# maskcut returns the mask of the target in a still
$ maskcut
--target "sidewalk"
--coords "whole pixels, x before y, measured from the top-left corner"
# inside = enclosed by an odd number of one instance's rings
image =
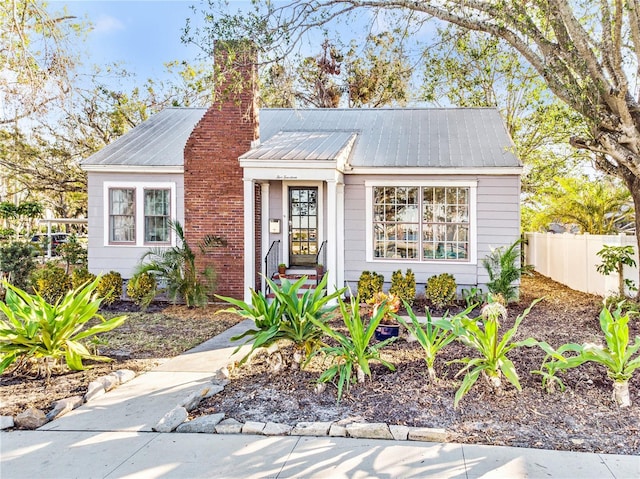
[[[376,477],[463,478],[636,478],[640,477],[640,457],[568,452],[506,447],[353,439],[326,437],[274,437],[239,435],[156,433],[150,430],[168,410],[209,378],[212,372],[228,363],[233,347],[229,345],[229,338],[248,326],[243,323],[176,358],[35,431],[0,432],[0,478],[184,478],[207,477],[236,478],[352,478]]]

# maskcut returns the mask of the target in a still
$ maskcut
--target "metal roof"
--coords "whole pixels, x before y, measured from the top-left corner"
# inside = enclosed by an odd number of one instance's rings
[[[258,147],[242,155],[240,159],[279,160],[336,160],[344,149],[349,144],[355,133],[351,131],[314,131],[310,132],[304,131],[291,132],[286,131],[278,133],[264,142]]]
[[[83,165],[101,165],[146,166],[182,166],[184,162],[184,149],[191,132],[207,110],[206,108],[167,108],[154,115],[82,162]]]
[[[249,153],[250,159],[333,159],[346,145],[353,134],[358,135],[347,162],[353,167],[424,167],[445,168],[518,167],[522,165],[514,154],[515,149],[497,109],[488,108],[464,108],[442,109],[397,108],[392,109],[261,109],[259,113],[261,145]],[[185,144],[191,132],[205,112],[204,108],[168,108],[155,115],[84,161],[85,165],[166,166],[183,166]]]
[[[499,167],[520,167],[521,163],[514,154],[515,149],[498,111],[492,108],[422,109],[403,108],[399,109],[264,109],[260,111],[260,139],[266,144],[270,138],[282,131],[296,132],[353,130],[358,136],[347,163],[354,167],[427,167],[450,168]]]

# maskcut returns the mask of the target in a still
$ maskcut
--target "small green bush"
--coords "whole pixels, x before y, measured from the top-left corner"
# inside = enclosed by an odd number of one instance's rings
[[[371,301],[375,294],[382,291],[384,280],[384,276],[375,272],[363,271],[358,281],[358,295],[361,301],[366,302]]]
[[[411,269],[407,269],[406,275],[403,275],[401,270],[398,270],[393,273],[389,293],[394,295],[400,298],[400,300],[412,305],[416,296],[416,285],[415,276]]]
[[[76,235],[70,235],[69,241],[58,246],[57,253],[61,255],[67,264],[67,272],[73,266],[79,265],[86,268],[88,257],[88,253],[86,248],[78,242]]]
[[[31,276],[31,283],[35,291],[42,296],[43,299],[49,303],[53,304],[65,295],[68,291],[72,289],[72,281],[70,276],[65,272],[64,268],[59,267],[55,262],[49,262],[42,268],[35,270]]]
[[[137,273],[129,281],[127,285],[127,295],[138,305],[146,308],[151,302],[157,294],[157,283],[155,277],[148,273]]]
[[[15,242],[0,246],[0,272],[6,276],[10,276],[12,284],[20,288],[24,289],[28,288],[29,278],[36,266],[34,256],[34,249],[30,244],[21,242]]]
[[[74,270],[71,275],[72,285],[73,289],[76,289],[88,282],[92,282],[97,276],[89,272],[87,268],[80,268]]]
[[[121,274],[111,270],[108,274],[102,276],[99,281],[96,291],[99,297],[103,298],[103,302],[108,305],[109,305],[121,298],[123,289],[123,280]]]
[[[448,273],[443,273],[439,275],[430,277],[427,281],[425,291],[426,298],[437,308],[442,308],[452,303],[456,296],[456,290],[457,286],[454,276]]]

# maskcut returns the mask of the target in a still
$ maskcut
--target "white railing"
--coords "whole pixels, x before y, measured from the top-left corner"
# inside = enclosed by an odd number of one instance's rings
[[[634,247],[636,264],[640,264],[638,260],[636,237],[627,235],[584,235],[543,233],[526,233],[525,258],[526,264],[532,265],[537,272],[569,287],[575,290],[604,296],[618,291],[618,276],[614,273],[606,277],[596,271],[596,266],[601,263],[601,258],[596,254],[605,245],[623,246],[630,245]],[[624,267],[625,278],[633,280],[637,285],[638,281],[638,268]]]

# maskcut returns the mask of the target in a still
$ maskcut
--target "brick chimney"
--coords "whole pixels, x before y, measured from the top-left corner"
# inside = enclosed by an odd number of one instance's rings
[[[216,89],[213,103],[192,132],[184,151],[185,234],[187,241],[197,253],[197,266],[199,270],[209,265],[214,267],[218,278],[216,293],[242,299],[244,291],[243,173],[238,160],[239,156],[251,149],[252,142],[258,138],[257,80],[256,68],[257,54],[251,43],[244,41],[223,42],[218,40],[214,46],[214,60],[216,76]],[[207,235],[216,235],[225,239],[228,245],[214,248],[204,256],[195,245]],[[259,206],[259,197],[255,203]],[[258,238],[256,244],[261,244]]]

